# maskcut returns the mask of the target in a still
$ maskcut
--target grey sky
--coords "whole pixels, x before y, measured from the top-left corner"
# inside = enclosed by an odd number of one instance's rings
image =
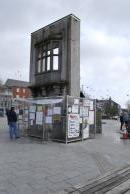
[[[73,13],[81,19],[81,82],[84,86],[84,90],[95,97],[104,98],[111,96],[114,100],[118,102],[123,106],[124,106],[129,97],[126,95],[130,94],[130,78],[129,74],[130,70],[130,11],[129,13],[130,5],[130,0],[68,0],[56,0],[58,1],[50,0],[47,1],[43,0],[5,0],[0,2],[0,20],[1,28],[0,33],[1,37],[0,56],[0,76],[4,81],[8,78],[27,80],[29,79],[30,44],[30,33],[68,14]]]

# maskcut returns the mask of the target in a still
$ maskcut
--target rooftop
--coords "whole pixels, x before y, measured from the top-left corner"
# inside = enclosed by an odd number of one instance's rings
[[[8,79],[7,80],[5,83],[5,86],[10,87],[16,86],[19,87],[28,87],[29,86],[29,82],[20,80]]]

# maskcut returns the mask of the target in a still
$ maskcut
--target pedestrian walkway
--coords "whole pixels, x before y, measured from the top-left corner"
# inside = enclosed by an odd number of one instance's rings
[[[45,144],[29,141],[22,139],[15,140],[11,141],[9,138],[8,127],[4,118],[0,118],[0,194],[24,194],[22,193],[31,194],[48,194],[63,193],[64,189],[70,189],[74,187],[81,187],[85,185],[89,181],[93,179],[103,175],[111,170],[119,169],[124,167],[130,165],[130,140],[121,140],[120,137],[119,128],[120,124],[119,121],[104,121],[107,123],[103,125],[103,135],[97,135],[96,139],[92,139],[81,142],[71,143],[67,145],[53,142],[49,142]]]

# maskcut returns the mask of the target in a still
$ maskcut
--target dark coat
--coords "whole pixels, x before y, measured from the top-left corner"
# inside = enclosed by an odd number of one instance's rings
[[[8,123],[11,122],[17,122],[17,116],[15,111],[8,111],[7,113],[7,117]]]

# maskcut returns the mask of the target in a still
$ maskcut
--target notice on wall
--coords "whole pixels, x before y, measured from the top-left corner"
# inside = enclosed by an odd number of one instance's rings
[[[52,117],[50,116],[46,116],[45,119],[45,123],[48,124],[52,124]]]
[[[94,124],[94,111],[89,111],[89,117],[88,122],[90,125]]]
[[[25,114],[28,114],[28,110],[26,108],[24,111]]]
[[[36,106],[33,105],[29,107],[29,111],[32,112],[36,112]]]
[[[36,124],[38,125],[42,125],[43,121],[43,112],[36,112]]]
[[[68,138],[72,138],[79,137],[79,133],[80,127],[79,129],[80,125],[80,119],[78,114],[69,114],[68,117]]]
[[[79,104],[79,99],[74,99],[74,104],[78,104],[77,105]]]
[[[79,106],[77,105],[73,105],[72,108],[72,113],[78,114],[79,108]]]
[[[35,113],[30,113],[29,116],[30,119],[35,120]]]
[[[54,107],[53,112],[53,114],[61,114],[61,107]]]
[[[68,106],[68,113],[72,113],[72,107],[70,106]]]
[[[33,126],[33,120],[30,120],[30,125]]]
[[[94,104],[92,100],[90,102],[90,109],[91,111],[94,110]]]
[[[59,115],[53,115],[53,121],[56,122],[60,122],[61,120],[61,116]]]
[[[28,122],[28,117],[25,117],[24,120],[26,122]]]
[[[90,100],[84,99],[83,104],[84,106],[88,106],[89,108],[90,104]]]
[[[89,107],[85,106],[80,106],[80,117],[88,117],[89,115]]]
[[[89,138],[89,125],[87,125],[83,130],[83,139]]]
[[[48,108],[47,116],[48,114],[48,116],[52,116],[53,110],[52,112],[52,108]]]
[[[43,110],[42,106],[37,106],[37,112],[42,112]]]
[[[19,109],[17,109],[15,110],[16,114],[19,114]]]

